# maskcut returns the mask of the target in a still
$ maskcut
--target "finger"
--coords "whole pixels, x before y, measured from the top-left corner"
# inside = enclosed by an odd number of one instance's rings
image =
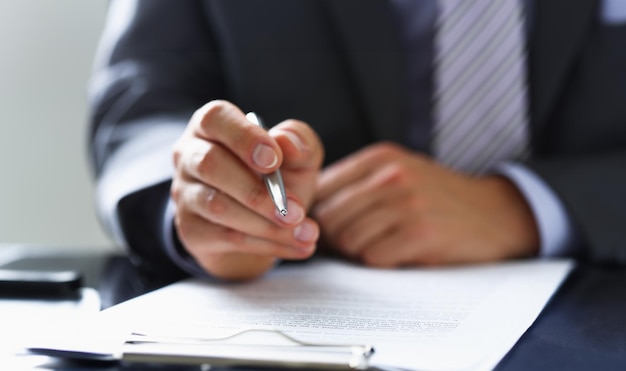
[[[319,236],[319,228],[313,220],[306,220],[294,227],[286,228],[278,225],[255,213],[227,195],[213,188],[200,183],[195,183],[187,186],[186,191],[179,202],[184,204],[189,211],[211,222],[246,234],[282,245],[292,246],[293,248],[308,249],[316,243]]]
[[[414,218],[407,220],[391,229],[379,239],[368,246],[361,252],[360,259],[367,265],[387,268],[411,265],[434,266],[460,262],[457,258],[455,253],[450,254],[449,246],[445,246],[441,235],[431,226]],[[462,247],[464,242],[460,241],[454,248]]]
[[[194,132],[198,136],[209,141],[221,143],[225,148],[234,153],[244,164],[257,172],[268,173],[277,169],[282,162],[282,151],[274,139],[270,137],[266,130],[248,120],[240,109],[228,102],[217,100],[208,103],[195,112],[191,120]]]
[[[265,185],[259,176],[246,167],[233,153],[221,145],[198,139],[187,140],[187,147],[183,152],[180,162],[182,170],[182,177],[190,177],[226,194],[247,208],[269,220],[282,226],[287,226],[300,223],[306,215],[304,208],[296,195],[288,192],[288,205],[289,213],[284,216],[279,213],[273,203]]]
[[[369,247],[374,245],[392,231],[401,220],[401,215],[390,208],[378,208],[370,212],[362,214],[344,229],[338,232],[335,243],[340,252],[349,257],[355,258],[361,255]]]
[[[313,214],[323,227],[324,233],[334,239],[343,230],[361,215],[365,215],[379,207],[383,207],[394,200],[404,197],[406,191],[399,186],[401,174],[396,165],[388,165],[364,179],[353,184],[348,185],[328,197],[314,206]]]
[[[281,166],[282,175],[287,189],[292,190],[298,195],[299,199],[303,201],[303,205],[308,208],[313,201],[315,194],[316,182],[323,159],[323,147],[316,133],[307,125],[299,121],[293,120],[289,120],[281,123],[271,129],[269,133],[275,139],[282,149],[283,155],[283,162]]]
[[[274,242],[251,236],[235,230],[209,222],[197,215],[190,213],[177,214],[176,222],[177,230],[182,241],[191,255],[199,260],[208,255],[238,253],[275,257],[283,259],[303,259],[308,257],[314,252],[315,246],[311,245],[305,248],[295,248],[291,246],[281,245]]]
[[[414,256],[419,254],[419,245],[415,241],[409,246],[404,236],[400,235],[399,231],[395,230],[389,232],[362,251],[359,257],[362,262],[369,266],[384,268],[392,268],[400,266],[411,259],[409,259],[410,256],[414,260],[420,260]]]
[[[322,143],[318,136],[311,127],[303,122],[296,120],[287,120],[278,124],[269,130],[269,134],[277,141],[283,153],[283,161],[280,169],[291,171],[305,171],[318,170],[322,164],[324,152]]]
[[[317,200],[324,200],[350,184],[366,177],[383,164],[390,162],[391,160],[400,156],[405,156],[405,151],[396,145],[387,143],[383,143],[370,146],[349,156],[326,168],[322,173],[318,181],[318,185],[316,194]]]

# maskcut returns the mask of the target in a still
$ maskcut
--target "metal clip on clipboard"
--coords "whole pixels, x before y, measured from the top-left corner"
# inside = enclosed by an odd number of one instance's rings
[[[133,333],[124,345],[121,360],[130,363],[157,363],[195,365],[226,366],[270,366],[288,368],[307,368],[341,370],[366,370],[369,366],[369,360],[375,349],[369,345],[327,344],[301,341],[278,330],[258,329],[248,329],[240,331],[228,336],[216,338],[177,337],[169,336],[151,336],[147,334]],[[288,341],[291,345],[271,345],[223,342],[238,337],[247,333],[264,333],[274,334]]]

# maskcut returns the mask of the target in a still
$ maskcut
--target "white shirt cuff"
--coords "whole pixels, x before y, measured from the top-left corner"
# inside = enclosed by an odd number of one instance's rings
[[[111,234],[117,243],[121,246],[127,246],[126,240],[117,213],[118,204],[123,198],[137,191],[165,181],[171,178],[174,171],[171,158],[171,145],[181,134],[185,127],[172,123],[144,129],[144,135],[128,142],[116,151],[107,162],[96,188],[96,200],[99,216],[104,226]]]

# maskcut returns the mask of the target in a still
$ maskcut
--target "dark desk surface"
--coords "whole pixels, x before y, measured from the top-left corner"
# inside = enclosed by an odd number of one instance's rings
[[[543,311],[537,320],[498,366],[496,370],[626,370],[626,268],[579,264]],[[11,268],[80,269],[85,276],[85,284],[98,290],[101,296],[103,309],[125,300],[168,284],[169,280],[150,276],[134,267],[125,257],[101,253],[61,254],[52,255],[48,253],[8,264]],[[40,369],[72,371],[77,370],[142,370],[146,367],[133,367],[114,364],[90,364],[53,361]],[[198,370],[198,367],[160,367],[150,366],[150,370]],[[231,368],[212,368],[212,370],[234,370]]]

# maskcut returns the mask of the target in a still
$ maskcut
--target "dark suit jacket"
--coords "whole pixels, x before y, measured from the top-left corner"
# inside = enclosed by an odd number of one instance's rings
[[[326,147],[327,164],[370,143],[385,140],[402,142],[407,121],[406,60],[389,4],[383,0],[215,0],[193,1],[140,0],[135,2],[123,1],[112,5],[110,20],[117,20],[117,27],[109,26],[105,32],[92,85],[92,124],[91,151],[101,193],[106,193],[106,179],[128,189],[114,197],[115,228],[140,258],[162,266],[168,263],[160,250],[162,209],[168,194],[170,163],[163,163],[164,174],[145,177],[129,170],[129,163],[149,162],[150,153],[169,151],[168,136],[174,141],[195,109],[212,99],[221,98],[235,102],[244,110],[257,110],[270,124],[292,117],[309,122],[319,133]],[[596,0],[540,0],[534,5],[528,59],[533,156],[526,165],[540,175],[560,196],[582,235],[587,256],[594,260],[626,263],[626,26],[602,24]],[[160,144],[146,145],[156,127],[164,130]],[[140,179],[124,181],[129,172]]]

